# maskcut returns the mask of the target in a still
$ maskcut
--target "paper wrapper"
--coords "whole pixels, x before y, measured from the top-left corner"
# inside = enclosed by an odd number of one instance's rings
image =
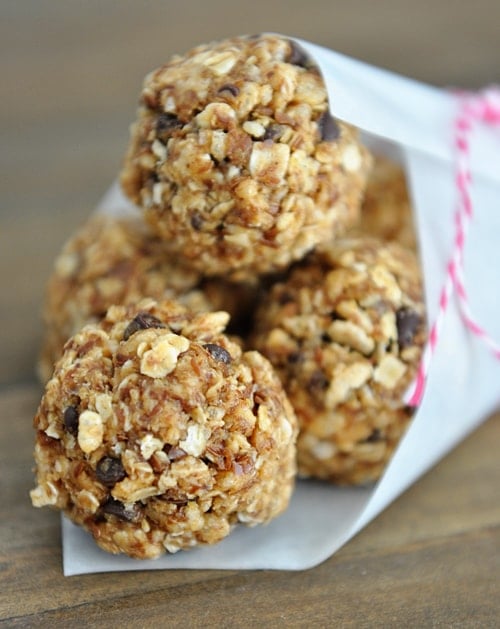
[[[203,547],[154,560],[138,560],[108,554],[98,548],[90,535],[63,517],[64,574],[68,575],[111,571],[165,569],[270,569],[301,570],[315,566],[333,554],[488,416],[500,403],[500,363],[482,342],[465,327],[455,303],[451,303],[431,365],[423,402],[382,477],[376,485],[362,488],[339,488],[313,481],[299,481],[287,512],[268,525],[254,528],[239,527],[226,539],[214,547]],[[402,161],[406,168],[414,203],[416,225],[419,238],[429,320],[434,321],[453,241],[454,226],[453,215],[457,198],[452,133],[457,101],[451,93],[418,83],[367,65],[310,43],[298,40],[319,65],[326,81],[332,114],[360,128],[367,144]],[[474,179],[472,192],[475,214],[465,250],[465,278],[471,305],[477,318],[495,338],[500,338],[500,318],[496,307],[500,285],[500,172],[497,167],[500,156],[500,136],[479,127],[474,135],[471,160]],[[115,183],[102,202],[98,210],[117,215],[136,211],[123,196]]]

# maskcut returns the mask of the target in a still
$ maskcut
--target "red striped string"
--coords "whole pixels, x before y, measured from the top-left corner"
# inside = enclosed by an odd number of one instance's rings
[[[475,94],[459,93],[459,110],[454,123],[454,141],[456,153],[456,184],[458,196],[455,218],[455,232],[452,253],[447,265],[445,281],[441,290],[437,315],[430,329],[428,341],[423,353],[415,381],[407,396],[407,405],[417,406],[421,403],[431,362],[439,341],[444,319],[452,297],[455,292],[463,322],[469,330],[483,341],[500,361],[500,346],[477,321],[472,314],[464,282],[464,252],[467,235],[473,216],[473,207],[471,193],[472,176],[470,166],[470,146],[471,134],[475,123],[481,123],[491,126],[500,126],[500,88],[492,87]]]

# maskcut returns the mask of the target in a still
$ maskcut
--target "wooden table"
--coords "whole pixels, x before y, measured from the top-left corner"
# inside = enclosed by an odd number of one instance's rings
[[[62,576],[59,517],[54,511],[32,509],[27,494],[33,485],[31,420],[41,393],[33,369],[41,334],[39,311],[45,282],[55,255],[72,230],[82,222],[115,176],[120,163],[143,74],[172,54],[200,42],[236,33],[272,30],[301,36],[365,60],[435,84],[454,84],[474,88],[498,80],[500,3],[481,0],[466,8],[463,3],[407,2],[393,1],[338,3],[317,0],[238,3],[226,2],[134,2],[116,0],[61,3],[45,0],[4,0],[0,7],[0,58],[2,82],[0,109],[2,192],[0,242],[0,308],[2,360],[0,368],[0,623],[5,626],[246,627],[498,627],[500,615],[500,512],[499,473],[500,413],[492,417],[336,555],[318,567],[304,572],[175,571],[90,575],[67,578]]]

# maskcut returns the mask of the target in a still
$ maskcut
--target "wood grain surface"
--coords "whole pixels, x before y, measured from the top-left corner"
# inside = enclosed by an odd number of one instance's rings
[[[338,553],[315,569],[294,573],[278,571],[166,571],[62,577],[59,515],[49,510],[33,510],[27,494],[33,485],[31,420],[42,392],[33,373],[41,335],[40,310],[44,286],[58,249],[76,226],[83,222],[118,172],[143,75],[171,55],[198,43],[239,33],[275,31],[303,37],[366,61],[433,84],[474,88],[500,81],[500,2],[483,0],[466,4],[458,0],[444,2],[291,0],[236,2],[97,0],[58,2],[54,0],[2,0],[0,7],[0,62],[1,76],[0,121],[0,327],[2,354],[0,373],[0,625],[8,627],[277,627],[498,627],[500,615],[500,470],[499,466],[500,414],[493,416]]]

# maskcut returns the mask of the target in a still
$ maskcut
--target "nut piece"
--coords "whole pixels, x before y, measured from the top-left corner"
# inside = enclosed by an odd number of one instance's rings
[[[79,424],[77,441],[81,449],[86,453],[90,453],[97,449],[102,443],[104,431],[102,419],[100,415],[97,412],[86,410],[79,415]]]
[[[345,402],[353,389],[358,389],[367,382],[372,375],[373,370],[370,364],[365,362],[359,362],[345,366],[339,369],[335,370],[333,377],[325,396],[325,406],[332,409],[342,402]]]
[[[356,222],[371,160],[367,150],[360,144],[356,129],[333,119],[328,110],[327,91],[318,69],[311,60],[297,62],[296,43],[273,34],[254,37],[238,37],[198,47],[172,59],[145,77],[136,123],[131,128],[131,137],[121,176],[123,190],[142,210],[157,234],[188,261],[191,267],[209,276],[223,275],[232,279],[249,280],[260,274],[282,269],[303,256],[317,244],[343,232]]]
[[[270,521],[287,507],[295,480],[297,423],[294,412],[270,363],[258,352],[243,352],[240,345],[223,334],[227,313],[195,313],[177,302],[165,300],[158,303],[148,298],[133,306],[112,306],[98,324],[91,324],[69,339],[51,380],[47,385],[34,422],[37,432],[35,455],[37,467],[37,487],[30,493],[35,507],[48,505],[64,510],[71,520],[88,530],[102,549],[139,558],[153,558],[165,553],[221,541],[239,522],[252,526]],[[46,433],[57,431],[57,440]]]
[[[142,374],[155,378],[160,378],[165,376],[175,369],[178,357],[181,353],[187,351],[189,344],[189,339],[175,334],[168,334],[158,338],[150,349],[144,352],[141,358],[140,365],[140,370]]]
[[[395,243],[388,244],[366,237],[340,239],[329,246],[324,246],[292,270],[286,279],[273,285],[265,296],[257,313],[254,344],[272,363],[278,372],[299,419],[298,462],[300,474],[342,483],[367,483],[379,477],[410,420],[411,412],[404,404],[403,395],[415,376],[426,335],[421,277],[414,255]]]
[[[406,370],[406,365],[399,359],[392,355],[383,356],[373,374],[374,381],[389,389],[395,388],[398,382],[403,376]]]

